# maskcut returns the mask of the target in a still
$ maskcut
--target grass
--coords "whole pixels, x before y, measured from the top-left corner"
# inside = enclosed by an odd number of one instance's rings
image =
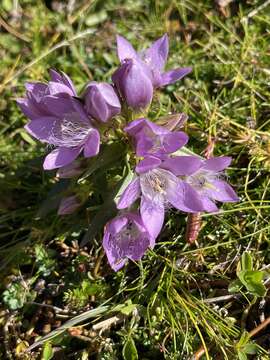
[[[173,1],[111,0],[106,1],[47,2],[48,8],[44,3],[31,0],[16,2],[5,0],[1,3],[0,70],[0,153],[0,206],[1,302],[0,310],[1,342],[0,349],[1,359],[105,359],[241,359],[269,359],[269,327],[265,327],[250,337],[249,333],[270,316],[268,292],[258,295],[262,285],[267,291],[269,282],[270,157],[269,50],[269,6],[260,7],[265,1],[236,1],[222,9],[212,1],[177,0]],[[125,159],[112,157],[106,181],[102,182],[104,171],[99,169],[81,181],[59,181],[53,172],[42,172],[42,159],[46,151],[43,145],[32,139],[23,129],[26,119],[16,106],[15,98],[24,94],[24,81],[43,81],[48,79],[48,69],[54,67],[69,74],[79,91],[91,79],[107,81],[116,67],[115,36],[119,32],[139,48],[145,47],[164,32],[170,34],[170,55],[168,68],[193,65],[193,72],[186,79],[157,93],[149,116],[154,119],[170,112],[186,112],[189,116],[186,130],[190,137],[191,149],[201,154],[210,142],[214,142],[214,155],[231,155],[234,160],[228,174],[241,199],[240,203],[223,205],[219,215],[203,213],[201,233],[194,245],[185,242],[185,216],[172,210],[168,214],[165,227],[154,250],[149,250],[140,263],[131,263],[118,273],[112,273],[101,250],[102,231],[97,227],[87,229],[93,218],[98,224],[98,210],[108,208],[103,189],[109,193],[116,188],[116,176],[125,163]],[[85,200],[85,207],[76,214],[60,218],[55,214],[60,196],[75,189]],[[263,275],[263,279],[239,283],[240,271],[251,271],[254,277]],[[251,268],[243,264],[249,253],[253,263]],[[86,235],[88,241],[82,249],[78,245]]]

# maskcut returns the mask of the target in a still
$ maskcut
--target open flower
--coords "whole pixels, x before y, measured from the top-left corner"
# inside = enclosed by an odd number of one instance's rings
[[[33,120],[38,119],[42,117],[53,115],[57,112],[58,113],[61,111],[65,110],[65,99],[72,96],[76,96],[76,91],[70,78],[64,73],[60,74],[54,70],[51,69],[50,72],[51,79],[48,83],[34,82],[29,82],[25,84],[26,92],[26,97],[17,99],[17,103],[23,112],[29,119]],[[59,98],[63,100],[62,102],[59,102]]]
[[[74,97],[76,94],[71,80],[64,74],[60,75],[54,71],[50,71],[52,80],[48,84],[38,83],[27,84],[26,98],[16,100],[23,111],[31,120],[24,128],[34,137],[43,142],[47,143],[56,147],[53,151],[46,156],[43,166],[46,170],[58,168],[69,164],[78,157],[82,150],[85,157],[90,157],[95,156],[99,152],[100,138],[99,132],[94,128],[87,115],[80,101]]]
[[[139,111],[144,109],[151,103],[153,95],[153,86],[150,78],[150,74],[148,68],[141,62],[134,59],[125,59],[122,64],[115,72],[112,77],[112,79],[121,96],[127,105],[135,111]]]
[[[185,133],[181,131],[177,131],[173,132],[164,127],[157,125],[149,120],[144,118],[133,120],[124,130],[133,138],[136,151],[136,155],[139,156],[153,155],[157,157],[162,157],[168,154],[175,152],[183,146],[188,142],[188,137]]]
[[[165,72],[163,70],[167,61],[169,47],[169,43],[167,33],[153,43],[149,48],[141,52],[136,52],[132,45],[124,38],[118,35],[117,38],[117,51],[119,59],[122,63],[128,59],[135,61],[138,63],[142,63],[144,68],[146,67],[149,70],[146,73],[150,74],[150,78],[154,87],[156,88],[171,84],[179,80],[192,71],[192,67],[179,68]]]
[[[168,158],[163,162],[162,167],[170,171],[177,176],[182,176],[182,180],[196,191],[203,205],[204,211],[211,212],[219,211],[215,203],[216,201],[221,202],[236,202],[240,200],[233,189],[227,182],[223,180],[224,176],[223,170],[229,166],[231,162],[231,158],[226,156],[217,157],[213,157],[209,159],[202,159],[192,156],[182,156],[180,157],[176,156],[171,158]]]
[[[83,97],[85,101],[85,105],[86,111],[90,117],[98,121],[105,123],[111,119],[111,118],[120,113],[121,109],[121,105],[118,97],[112,85],[103,82],[99,83],[94,81],[87,84]]]
[[[180,179],[171,172],[162,168],[162,160],[153,156],[147,156],[137,165],[136,170],[137,174],[124,191],[121,196],[117,206],[118,209],[128,208],[141,196],[140,207],[140,213],[145,227],[153,238],[157,237],[163,225],[164,219],[165,208],[170,207],[174,207],[185,212],[198,212],[203,210],[203,206],[197,193],[192,186]]]
[[[140,260],[146,251],[148,247],[153,248],[155,243],[153,238],[149,234],[146,229],[138,212],[129,212],[116,217],[105,226],[103,242],[103,247],[106,253],[109,262],[113,270],[117,271],[124,266],[128,259],[135,261]]]

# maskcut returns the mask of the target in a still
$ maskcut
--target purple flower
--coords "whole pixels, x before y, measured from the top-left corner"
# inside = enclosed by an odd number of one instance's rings
[[[117,50],[119,59],[122,63],[128,59],[141,63],[149,70],[146,73],[150,74],[150,78],[154,88],[161,87],[166,85],[171,84],[179,80],[192,71],[192,68],[188,67],[184,68],[179,68],[165,72],[163,70],[167,61],[169,46],[167,33],[160,38],[153,43],[149,48],[139,53],[135,51],[133,47],[126,39],[121,36],[117,35]]]
[[[71,214],[77,210],[80,206],[80,203],[76,195],[71,195],[73,196],[66,197],[61,200],[58,210],[58,215],[66,215]]]
[[[221,202],[235,202],[239,201],[237,194],[227,182],[223,180],[224,176],[223,170],[229,166],[232,158],[224,156],[218,157],[213,157],[209,159],[203,160],[196,157],[188,156],[176,157],[168,158],[163,162],[162,167],[170,171],[177,176],[184,176],[183,181],[194,189],[197,193],[199,198],[202,202],[204,211],[211,212],[219,211],[215,203],[216,201]]]
[[[128,259],[135,261],[140,260],[146,251],[148,247],[153,248],[155,243],[154,239],[150,236],[145,227],[140,216],[137,212],[128,212],[117,217],[112,220],[106,225],[103,241],[103,247],[106,253],[109,262],[113,270],[117,271],[124,266]]]
[[[59,74],[54,70],[50,70],[51,81],[47,84],[39,82],[27,83],[25,84],[26,90],[26,97],[17,99],[17,103],[20,107],[23,112],[29,119],[33,120],[38,119],[42,117],[54,115],[56,111],[58,114],[60,111],[65,110],[65,102],[59,104],[59,98],[63,99],[63,100],[72,96],[76,96],[76,92],[71,80],[65,73]]]
[[[26,84],[26,98],[17,100],[22,110],[31,120],[24,128],[34,137],[43,142],[47,143],[56,147],[52,152],[47,155],[43,165],[44,169],[48,170],[61,167],[71,163],[83,151],[85,157],[91,157],[96,155],[99,151],[100,138],[99,133],[90,122],[81,102],[72,96],[76,95],[72,82],[65,74],[60,75],[52,69],[51,74],[52,81],[47,84],[39,83]]]
[[[109,120],[116,115],[120,113],[121,109],[121,105],[118,97],[114,89],[110,84],[104,83],[98,83],[94,81],[89,83],[86,87],[84,94],[85,105],[87,113],[93,118],[98,121],[105,123]]]
[[[144,224],[150,235],[155,239],[161,230],[164,220],[165,207],[171,207],[187,212],[198,212],[203,210],[203,206],[196,191],[188,183],[183,181],[171,172],[162,168],[162,160],[153,156],[147,156],[137,165],[136,170],[137,174],[124,191],[121,196],[117,206],[118,209],[123,209],[128,207],[134,203],[141,196],[140,207],[140,213]],[[191,167],[198,166],[194,162]]]
[[[146,66],[144,66],[142,62],[138,61],[135,59],[126,59],[113,75],[112,79],[119,92],[123,99],[129,107],[136,111],[144,109],[151,103],[153,95],[153,86],[150,77],[149,71]]]
[[[149,120],[144,118],[133,120],[124,130],[133,138],[137,156],[153,155],[160,158],[166,155],[174,152],[183,146],[188,142],[188,136],[183,132],[179,131],[173,132],[164,127],[157,125]]]

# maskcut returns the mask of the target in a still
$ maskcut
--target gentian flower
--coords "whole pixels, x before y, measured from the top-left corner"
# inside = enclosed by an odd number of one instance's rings
[[[149,69],[140,62],[135,59],[126,59],[113,75],[112,79],[121,96],[128,106],[134,110],[139,111],[144,109],[151,103],[153,95],[153,86],[150,77]]]
[[[103,82],[99,83],[94,81],[89,83],[86,87],[83,97],[84,98],[86,111],[88,115],[98,121],[105,123],[111,119],[111,118],[120,113],[121,109],[121,105],[118,97],[112,85]]]
[[[48,84],[39,82],[29,82],[25,84],[26,90],[26,97],[17,99],[17,103],[23,112],[29,119],[33,120],[38,119],[42,117],[53,115],[56,109],[59,113],[60,110],[64,110],[65,103],[61,104],[59,101],[59,98],[65,99],[72,96],[76,96],[76,91],[70,78],[64,73],[60,74],[55,71],[51,69],[50,72],[51,80]]]
[[[124,130],[131,136],[134,141],[137,156],[153,155],[160,158],[168,154],[175,152],[183,146],[188,142],[188,137],[185,133],[181,131],[177,131],[173,132],[164,127],[157,125],[149,120],[144,118],[140,118],[135,120],[128,124],[128,125]]]
[[[81,205],[76,195],[71,195],[73,196],[66,197],[62,199],[61,200],[58,210],[58,215],[66,215],[71,214],[77,210],[80,206]]]
[[[121,63],[123,63],[128,60],[141,64],[141,66],[146,74],[150,75],[151,82],[154,88],[160,87],[171,84],[179,80],[192,71],[192,67],[179,68],[165,72],[163,70],[167,61],[169,47],[169,43],[167,33],[153,43],[149,48],[141,52],[136,52],[132,45],[124,38],[118,35],[117,38],[117,49],[118,57]]]
[[[103,247],[106,253],[109,262],[113,270],[117,271],[124,266],[128,259],[135,261],[140,260],[148,248],[153,248],[155,243],[154,239],[150,236],[143,223],[139,213],[135,212],[127,212],[127,213],[120,215],[109,222],[105,227],[103,242]]]
[[[182,180],[196,191],[203,205],[204,211],[211,212],[219,211],[215,203],[216,201],[221,202],[235,202],[239,201],[237,194],[227,182],[223,180],[224,176],[223,170],[229,166],[231,162],[231,158],[226,156],[214,157],[207,159],[201,159],[191,156],[183,156],[168,158],[163,162],[162,167],[170,171],[177,176],[183,176]],[[189,171],[187,171],[187,165],[189,165]]]
[[[70,79],[64,74],[60,75],[54,71],[50,71],[52,80],[48,84],[38,83],[26,84],[26,98],[17,100],[18,103],[22,110],[31,120],[24,128],[34,137],[41,141],[52,145],[56,147],[53,151],[46,156],[43,166],[45,170],[48,170],[61,167],[71,163],[83,151],[85,157],[91,157],[96,155],[99,151],[100,138],[99,133],[93,126],[88,117],[80,101],[74,97],[76,94],[74,87]]]
[[[196,191],[189,183],[183,181],[176,176],[171,172],[162,168],[162,159],[152,156],[146,156],[136,167],[137,174],[123,192],[117,205],[118,209],[128,208],[141,196],[140,207],[140,212],[144,225],[152,237],[156,238],[161,230],[164,220],[165,207],[174,207],[185,212],[199,212],[203,210],[203,206]],[[195,162],[190,164],[186,164],[186,171],[193,172],[193,167],[198,168],[198,163]]]

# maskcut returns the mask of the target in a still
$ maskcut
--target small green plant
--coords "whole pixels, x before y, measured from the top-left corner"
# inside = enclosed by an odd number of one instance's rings
[[[30,284],[28,284],[24,281],[19,281],[12,283],[3,293],[3,300],[7,307],[12,310],[16,310],[21,308],[24,306],[26,302],[32,301],[34,300],[36,296],[36,292],[34,290],[30,290]]]
[[[237,273],[238,279],[232,282],[229,287],[229,292],[233,293],[238,292],[244,287],[248,293],[258,297],[262,297],[265,296],[267,290],[263,282],[264,277],[265,279],[266,273],[261,270],[254,270],[252,257],[248,252],[244,252],[238,265],[237,269]]]
[[[85,306],[89,301],[91,296],[95,295],[100,292],[101,292],[104,286],[103,284],[91,282],[90,280],[86,279],[82,281],[82,283],[77,287],[72,288],[74,289],[70,289],[64,293],[64,302],[68,304],[69,307],[74,308],[80,308]]]

